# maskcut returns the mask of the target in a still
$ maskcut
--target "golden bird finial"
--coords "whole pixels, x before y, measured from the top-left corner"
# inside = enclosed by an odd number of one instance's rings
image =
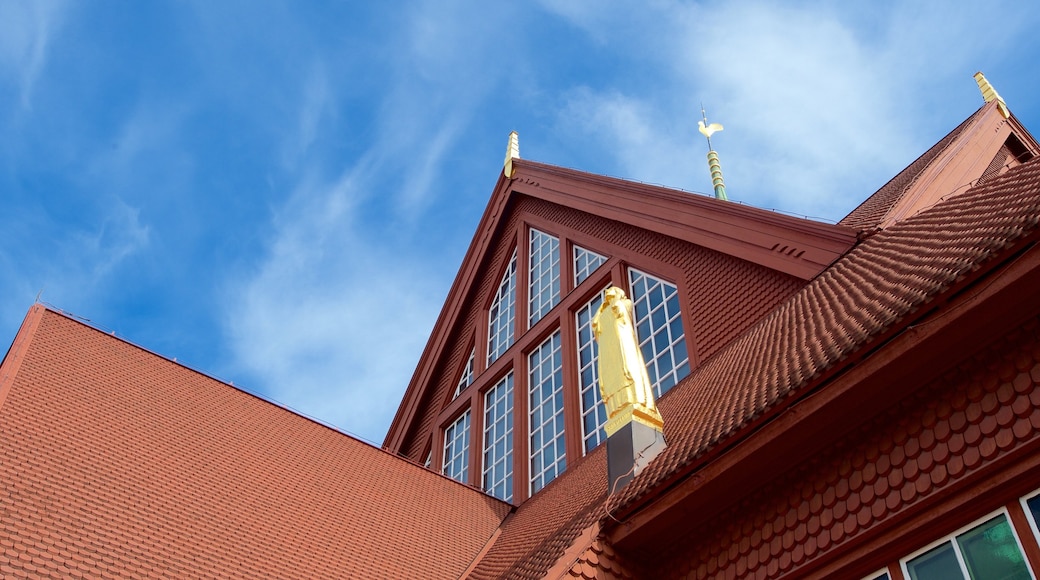
[[[512,131],[509,135],[506,154],[505,156],[503,174],[504,172],[505,177],[512,179],[514,172],[513,163],[513,159],[519,159],[520,157],[519,151],[518,134],[516,131]]]
[[[712,123],[706,126],[704,120],[700,120],[702,121],[698,121],[698,126],[699,132],[709,139],[716,132],[723,130],[723,126],[718,123]]]

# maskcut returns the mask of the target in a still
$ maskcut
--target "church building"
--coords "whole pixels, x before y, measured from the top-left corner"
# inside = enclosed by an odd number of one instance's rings
[[[715,152],[709,154],[716,193],[711,197],[581,172],[520,158],[515,135],[511,136],[505,164],[381,449],[144,349],[48,305],[33,304],[0,366],[0,576],[7,578],[698,578],[833,578],[906,580],[1040,577],[1040,147],[980,73],[984,105],[835,225],[728,202]],[[631,330],[645,369],[639,414],[625,421],[601,395],[600,363],[617,357],[598,316],[618,300],[631,300],[621,325]]]

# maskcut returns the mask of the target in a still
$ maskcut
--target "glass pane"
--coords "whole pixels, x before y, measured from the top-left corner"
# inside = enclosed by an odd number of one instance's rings
[[[907,563],[907,568],[911,580],[952,580],[964,578],[951,542],[947,542],[915,558]]]
[[[1026,503],[1030,511],[1034,521],[1040,527],[1040,495],[1034,497],[1027,500]]]
[[[1010,526],[1004,514],[999,516],[957,537],[957,542],[960,548],[970,575],[973,580],[1029,580],[1030,576],[1023,555],[1018,546]]]
[[[644,359],[648,367],[648,373],[656,395],[660,396],[689,373],[688,358],[676,286],[630,267],[629,275],[632,298],[635,308],[637,334]]]
[[[601,426],[606,422],[606,410],[601,400],[597,382],[598,368],[598,346],[594,339],[591,325],[592,319],[602,303],[603,295],[602,291],[587,303],[576,313],[577,339],[577,346],[579,354],[579,390],[582,402],[583,432],[584,449],[587,453],[607,437]]]
[[[486,492],[505,501],[511,501],[513,492],[511,481],[513,461],[512,425],[513,376],[510,372],[485,394],[484,456],[483,485]]]
[[[562,382],[561,345],[561,334],[558,330],[529,355],[530,378],[529,387],[531,406],[529,413],[530,419],[530,443],[531,487],[532,493],[537,492],[565,469],[565,457],[556,451],[561,448],[564,438]]]
[[[514,335],[514,312],[516,288],[516,251],[513,255],[501,282],[489,312],[488,350],[487,355],[487,364],[491,364],[512,345]]]
[[[529,257],[529,326],[532,326],[554,307],[559,302],[560,294],[559,263],[559,242],[557,238],[533,229],[530,232]]]

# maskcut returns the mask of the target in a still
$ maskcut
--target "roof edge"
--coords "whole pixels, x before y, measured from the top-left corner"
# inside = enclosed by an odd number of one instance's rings
[[[78,324],[164,361],[246,395],[306,421],[345,437],[374,450],[423,470],[458,483],[454,480],[434,470],[426,469],[423,465],[391,453],[379,446],[358,436],[296,410],[282,403],[236,385],[143,346],[129,339],[116,335],[114,331],[107,331],[87,320],[48,304],[37,303],[30,310],[22,329],[10,349],[14,351],[28,322],[33,318],[31,332],[35,332],[44,314],[51,313]],[[6,393],[4,389],[7,378],[7,359],[0,366],[0,407]],[[471,486],[459,483],[463,487],[486,496],[482,491]]]
[[[464,305],[466,291],[472,284],[492,237],[494,227],[498,222],[510,197],[508,193],[512,179],[506,177],[503,173],[499,173],[498,179],[454,280],[439,314],[433,326],[427,343],[416,365],[414,373],[408,384],[385,436],[382,447],[393,454],[398,455],[408,435],[409,429],[424,393],[419,391],[421,385],[427,384],[435,366],[431,364],[437,360],[447,343],[449,332],[438,332],[438,328],[452,328]]]
[[[30,307],[11,345],[0,364],[0,408],[1,410],[14,383],[14,379],[17,375],[29,345],[34,337],[44,313],[48,309],[42,304],[38,302]]]
[[[756,207],[656,185],[603,176],[528,160],[517,160],[513,191],[656,232],[726,254],[806,280],[813,278],[851,248],[857,241],[857,231],[845,225],[825,223]]]

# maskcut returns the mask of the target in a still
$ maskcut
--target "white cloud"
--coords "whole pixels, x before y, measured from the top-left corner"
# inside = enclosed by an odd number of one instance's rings
[[[313,62],[303,84],[302,104],[299,109],[298,120],[295,134],[286,139],[283,145],[283,162],[290,170],[299,167],[320,133],[322,123],[332,114],[331,108],[336,96],[329,80],[326,68],[319,62]]]
[[[368,172],[361,167],[328,184],[312,178],[302,184],[275,217],[274,243],[258,270],[232,286],[228,302],[233,304],[226,321],[237,366],[258,383],[245,386],[267,392],[274,400],[379,443],[406,385],[442,298],[424,293],[414,283],[432,275],[421,261],[399,254],[387,235],[378,235],[363,226]]]
[[[82,232],[70,238],[69,254],[77,254],[76,260],[90,265],[90,286],[96,286],[127,258],[141,251],[149,244],[150,228],[140,222],[140,209],[132,207],[118,199],[107,206],[109,211],[94,231]]]
[[[25,109],[31,108],[32,91],[45,64],[50,40],[60,25],[66,2],[55,0],[41,0],[31,2],[8,2],[0,3],[0,74],[12,77],[18,86],[21,106]]]
[[[551,8],[596,39],[610,22],[623,23],[624,34],[611,34],[614,52],[636,55],[643,70],[650,70],[654,83],[607,83],[607,90],[581,86],[566,93],[557,124],[570,140],[593,139],[623,172],[621,176],[706,192],[711,190],[703,138],[695,131],[701,101],[710,120],[722,122],[727,129],[712,140],[721,157],[730,198],[802,214],[838,219],[963,118],[935,117],[933,110],[938,101],[949,111],[948,85],[965,96],[964,117],[978,105],[971,78],[972,62],[987,44],[1007,43],[1005,39],[980,40],[977,10],[955,11],[934,3],[899,4],[881,13],[807,3],[728,2],[711,5],[658,3],[650,9],[623,8],[605,14],[584,3]],[[653,12],[657,27],[639,27],[647,19],[636,11]]]

